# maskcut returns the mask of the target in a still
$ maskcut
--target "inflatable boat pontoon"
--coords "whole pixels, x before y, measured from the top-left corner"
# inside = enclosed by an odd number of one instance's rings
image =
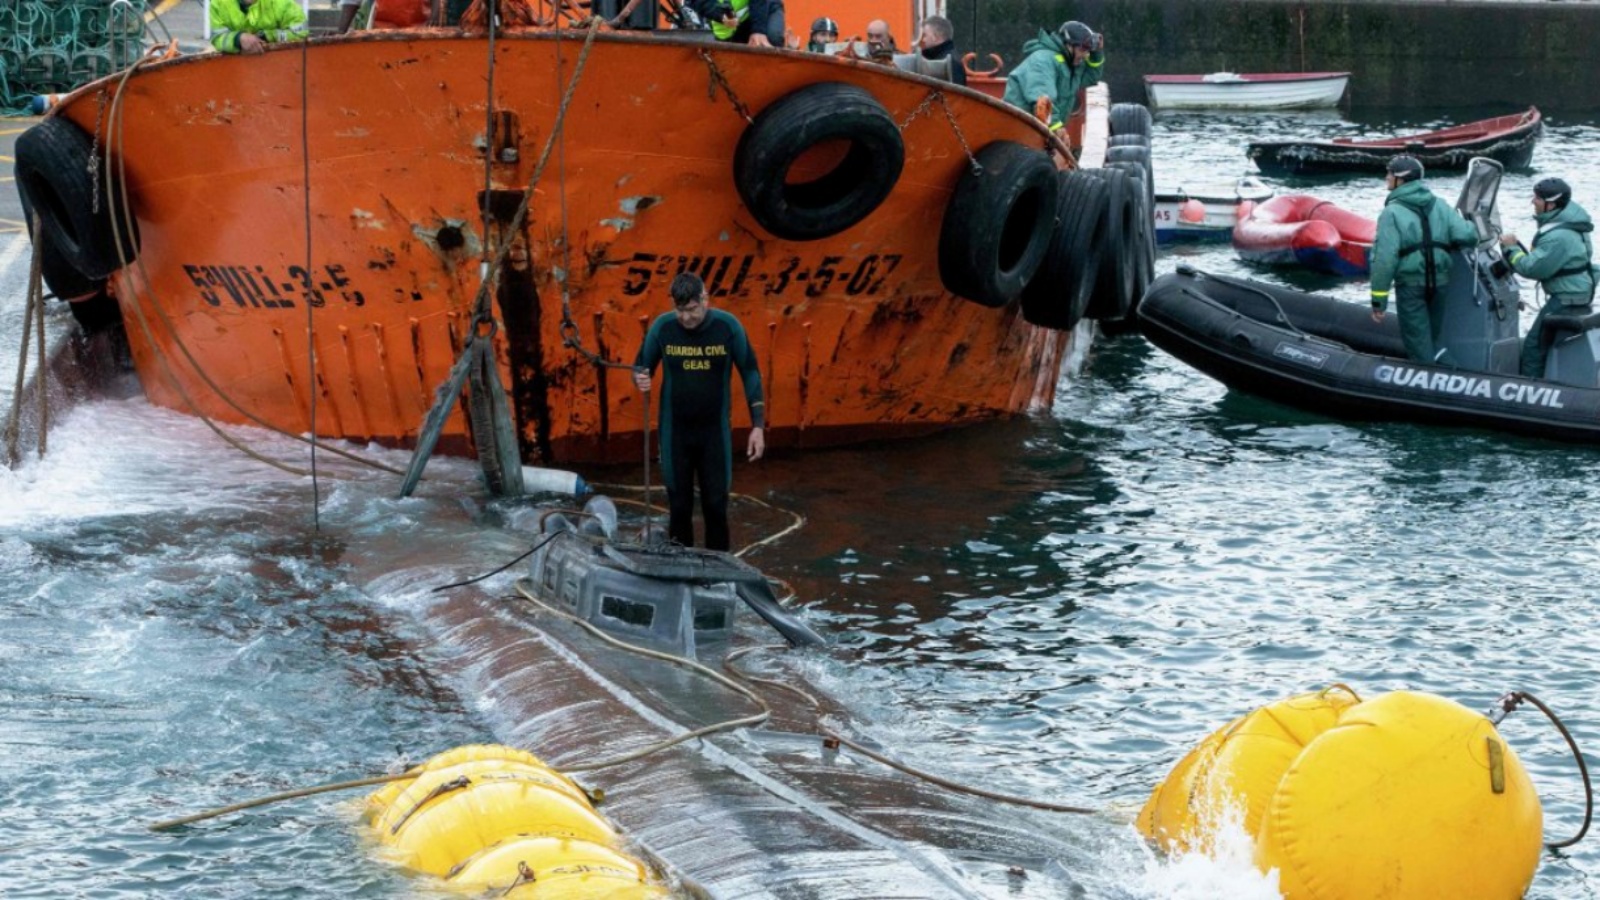
[[[1377,324],[1366,306],[1253,281],[1210,274],[1185,266],[1156,280],[1138,307],[1139,322],[1151,342],[1230,387],[1317,413],[1358,420],[1392,420],[1483,427],[1555,439],[1600,442],[1600,316],[1586,307],[1574,315],[1546,316],[1544,333],[1551,347],[1543,379],[1519,377],[1518,283],[1500,261],[1494,210],[1500,167],[1489,160],[1475,160],[1458,206],[1479,229],[1479,248],[1453,254],[1450,284],[1438,301],[1445,304],[1444,327],[1438,338],[1462,366],[1455,368],[1407,360],[1393,312]]]

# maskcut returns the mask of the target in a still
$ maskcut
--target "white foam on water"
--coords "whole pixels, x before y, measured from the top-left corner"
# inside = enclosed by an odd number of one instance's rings
[[[1231,808],[1220,817],[1220,827],[1196,849],[1161,857],[1141,841],[1145,856],[1143,868],[1136,879],[1136,888],[1140,896],[1158,900],[1282,900],[1277,869],[1263,874],[1253,864],[1254,840],[1244,827],[1242,809]]]

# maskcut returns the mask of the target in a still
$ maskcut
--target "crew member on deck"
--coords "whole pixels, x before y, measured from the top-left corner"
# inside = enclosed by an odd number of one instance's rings
[[[785,40],[785,21],[783,0],[688,0],[688,4],[710,27],[716,39],[721,42],[742,43],[762,47],[783,47]]]
[[[956,84],[966,86],[965,68],[960,57],[955,50],[953,25],[948,19],[941,16],[928,16],[923,21],[918,43],[920,55],[929,60],[949,59],[951,68],[951,81]]]
[[[1048,98],[1052,108],[1048,124],[1053,132],[1062,129],[1075,110],[1077,95],[1080,90],[1099,83],[1102,79],[1104,61],[1103,38],[1079,21],[1067,21],[1053,34],[1040,30],[1038,36],[1024,45],[1025,58],[1008,76],[1004,96],[1005,101],[1031,114],[1040,98]]]
[[[1424,168],[1416,158],[1401,154],[1388,163],[1385,183],[1389,192],[1377,223],[1375,240],[1370,253],[1371,318],[1378,323],[1384,319],[1392,285],[1403,343],[1410,360],[1456,366],[1447,349],[1438,345],[1444,305],[1433,300],[1442,296],[1450,278],[1450,250],[1475,246],[1478,232],[1450,204],[1440,200],[1422,183]]]
[[[891,32],[890,26],[884,19],[869,21],[866,32],[866,43],[870,59],[888,65],[892,65],[894,55],[899,52],[897,43]]]
[[[1588,314],[1596,289],[1596,273],[1593,266],[1592,223],[1590,215],[1573,200],[1570,186],[1563,179],[1551,177],[1542,180],[1533,187],[1533,207],[1538,228],[1531,250],[1523,250],[1515,234],[1505,233],[1499,241],[1510,248],[1506,261],[1517,274],[1538,281],[1546,294],[1546,300],[1524,338],[1521,351],[1520,372],[1525,377],[1543,378],[1550,344],[1543,336],[1543,324],[1546,314]]]
[[[303,40],[308,37],[307,18],[299,0],[211,0],[209,11],[209,20],[212,33],[211,44],[222,53],[258,54],[264,52],[267,44]]]
[[[634,380],[640,392],[650,392],[655,365],[663,365],[663,398],[660,404],[660,455],[669,504],[669,536],[684,547],[695,544],[692,517],[695,481],[699,483],[707,549],[729,551],[730,541],[727,513],[732,467],[732,443],[730,421],[732,370],[738,368],[753,425],[747,443],[747,458],[753,462],[764,455],[764,404],[759,368],[742,326],[731,313],[712,309],[701,277],[688,272],[677,276],[669,288],[676,309],[655,319],[636,358]]]
[[[819,17],[812,24],[810,37],[807,47],[808,52],[819,53],[827,53],[829,45],[838,42],[839,28],[836,21],[827,17]]]

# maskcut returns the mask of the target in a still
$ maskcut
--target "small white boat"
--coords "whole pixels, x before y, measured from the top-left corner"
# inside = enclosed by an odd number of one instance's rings
[[[1349,72],[1245,74],[1220,72],[1206,75],[1145,75],[1144,80],[1151,106],[1160,109],[1310,109],[1336,106],[1346,90]]]
[[[1259,203],[1274,197],[1275,191],[1254,176],[1245,176],[1232,183],[1214,183],[1193,188],[1175,187],[1156,189],[1153,213],[1157,242],[1162,244],[1212,240],[1229,241],[1240,214],[1240,205],[1245,202]]]

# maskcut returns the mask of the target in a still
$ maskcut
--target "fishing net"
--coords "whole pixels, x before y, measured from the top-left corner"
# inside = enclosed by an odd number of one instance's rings
[[[66,92],[136,62],[145,45],[147,0],[0,0],[0,114],[24,114],[34,95]]]

